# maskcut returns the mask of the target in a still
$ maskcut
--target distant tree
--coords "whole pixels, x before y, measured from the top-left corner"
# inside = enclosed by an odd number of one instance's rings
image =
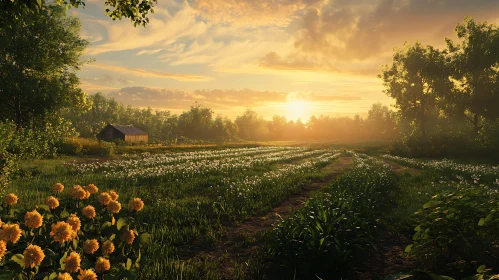
[[[179,117],[178,122],[178,126],[183,136],[187,137],[191,139],[205,139],[205,140],[210,138],[210,132],[212,123],[213,111],[209,108],[204,107],[197,103],[192,105],[189,111],[183,112]]]
[[[366,120],[367,124],[367,128],[371,137],[375,139],[389,139],[393,137],[395,133],[394,134],[396,124],[393,118],[393,113],[388,107],[383,105],[380,103],[374,103],[368,113],[368,115]]]
[[[493,24],[475,22],[472,18],[466,18],[463,23],[457,25],[455,30],[460,42],[457,44],[447,38],[447,50],[451,55],[453,71],[452,77],[456,85],[457,91],[448,98],[446,104],[453,113],[463,116],[470,121],[474,128],[475,134],[478,134],[481,128],[481,118],[487,118],[495,121],[499,116],[499,109],[498,111],[499,100],[499,28]]]
[[[411,46],[407,44],[401,49],[396,52],[393,57],[393,62],[391,66],[385,66],[379,76],[383,81],[385,88],[384,92],[396,101],[395,107],[399,109],[399,115],[409,123],[413,124],[412,133],[419,135],[424,139],[427,139],[430,118],[438,116],[439,110],[438,101],[450,91],[454,88],[450,80],[450,70],[444,53],[430,46],[423,47],[419,42]]]
[[[248,108],[241,116],[237,116],[235,120],[236,126],[237,124],[239,134],[239,138],[246,140],[264,140],[268,133],[268,129],[265,125],[265,122],[261,116],[260,116],[254,111]]]
[[[105,0],[104,3],[106,7],[105,13],[114,20],[125,18],[129,18],[133,22],[134,26],[141,25],[146,26],[149,22],[147,15],[154,12],[153,8],[157,1],[158,0],[130,0],[126,1],[116,0]],[[0,0],[0,9],[11,14],[22,14],[29,13],[34,15],[44,9],[44,7],[49,1],[43,0]],[[57,0],[54,2],[50,1],[51,3],[59,5],[64,8],[74,7],[77,8],[81,6],[85,8],[85,0]]]
[[[59,109],[70,106],[80,106],[85,103],[85,94],[78,88],[79,82],[76,72],[83,63],[81,57],[88,43],[79,36],[80,24],[78,18],[66,16],[65,8],[58,6],[43,7],[39,12],[34,14],[22,13],[18,15],[11,14],[8,10],[0,9],[0,72],[0,103],[2,107],[0,118],[14,120],[18,128],[34,119],[39,119],[51,114],[55,114]],[[2,23],[6,21],[17,23],[9,26]]]

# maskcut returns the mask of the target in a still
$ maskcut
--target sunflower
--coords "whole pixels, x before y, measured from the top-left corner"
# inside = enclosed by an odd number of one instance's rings
[[[21,236],[21,232],[22,232],[19,226],[19,224],[4,224],[2,227],[2,233],[1,235],[3,240],[7,242],[10,241],[13,243],[15,243],[19,240]]]
[[[113,253],[115,249],[114,243],[112,241],[108,240],[102,244],[102,245],[101,249],[104,256],[109,255]]]
[[[91,194],[96,194],[98,192],[98,188],[93,184],[90,184],[87,186],[83,188]]]
[[[52,225],[52,231],[50,232],[50,236],[54,237],[54,241],[62,243],[66,241],[69,241],[73,239],[76,235],[76,234],[73,230],[72,226],[68,223],[61,221],[57,222],[57,223]]]
[[[79,217],[74,214],[72,214],[67,218],[66,222],[71,225],[72,229],[74,232],[78,232],[79,231],[81,226],[81,222],[79,218]]]
[[[97,240],[95,239],[89,239],[84,242],[83,247],[84,252],[88,254],[92,254],[98,250],[99,246],[99,244]]]
[[[64,186],[60,183],[55,183],[57,184],[53,185],[52,190],[56,193],[60,193],[64,190]]]
[[[135,234],[133,230],[127,230],[129,231],[125,231],[122,236],[123,240],[129,244],[132,244],[135,238]]]
[[[119,201],[112,201],[111,200],[107,206],[107,209],[112,213],[119,213],[119,212],[121,209],[121,203],[117,202]]]
[[[0,240],[0,261],[1,261],[6,252],[7,246],[6,241],[2,240]]]
[[[24,250],[23,254],[24,258],[23,260],[24,264],[25,267],[29,267],[32,268],[36,266],[40,265],[45,256],[44,252],[43,251],[40,246],[34,245],[30,245]]]
[[[73,279],[69,273],[59,273],[57,279],[58,280],[73,280]]]
[[[144,202],[139,198],[134,198],[130,201],[129,205],[132,210],[137,211],[137,212],[142,210],[144,206]]]
[[[110,263],[108,259],[101,257],[99,257],[96,262],[95,267],[95,271],[98,273],[102,273],[110,269]]]
[[[69,256],[68,255],[64,261],[65,265],[65,270],[68,272],[77,272],[80,268],[81,259],[80,255],[76,252],[72,251]]]
[[[89,197],[87,197],[87,192],[79,185],[74,185],[72,189],[70,191],[70,195],[75,198],[81,200],[83,200]]]
[[[52,196],[51,196],[47,197],[47,198],[45,202],[49,207],[50,209],[54,209],[58,207],[59,205],[59,200],[56,198]]]
[[[7,195],[4,198],[4,203],[7,205],[13,205],[18,203],[18,197],[13,193],[11,193]]]
[[[25,221],[25,225],[30,228],[38,228],[42,226],[43,222],[43,217],[35,210],[34,210],[26,213],[24,217]]]
[[[96,217],[96,212],[94,207],[90,205],[88,205],[82,209],[82,215],[87,218],[92,219]]]
[[[110,195],[112,200],[117,200],[119,196],[114,190],[110,190],[112,191],[109,191],[109,195]]]
[[[112,202],[112,198],[109,193],[105,192],[101,193],[100,194],[97,199],[98,199],[98,200],[102,205],[106,206],[108,205],[111,200]]]
[[[98,279],[96,273],[90,269],[86,270],[80,270],[80,274],[78,276],[78,280],[96,280]]]

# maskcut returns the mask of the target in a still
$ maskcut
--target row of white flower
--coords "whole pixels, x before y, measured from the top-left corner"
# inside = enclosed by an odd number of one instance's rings
[[[68,164],[70,168],[71,168],[79,173],[96,172],[115,172],[130,169],[140,168],[163,165],[174,165],[188,162],[192,162],[213,159],[226,158],[230,158],[253,155],[272,153],[283,151],[300,151],[305,150],[304,148],[294,147],[258,147],[256,148],[233,148],[218,150],[208,150],[191,152],[187,152],[163,154],[155,154],[145,153],[134,155],[125,155],[119,160],[113,160],[102,162],[98,162],[78,164],[72,163]]]
[[[290,149],[251,156],[237,156],[225,157],[218,159],[208,159],[192,161],[186,161],[175,165],[171,164],[165,165],[163,164],[151,165],[149,161],[144,166],[140,163],[133,165],[126,166],[120,170],[112,171],[108,172],[104,171],[107,177],[114,178],[134,179],[137,178],[150,178],[165,177],[169,179],[184,179],[196,177],[223,174],[227,175],[261,166],[309,157],[326,153],[326,150],[309,150],[301,148],[288,148]]]

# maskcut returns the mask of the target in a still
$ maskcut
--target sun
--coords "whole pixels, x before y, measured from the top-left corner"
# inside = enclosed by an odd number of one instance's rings
[[[293,120],[295,121],[300,118],[302,121],[306,121],[307,116],[308,118],[309,110],[309,103],[303,100],[295,99],[286,102],[286,106],[287,112],[286,116],[289,120]]]

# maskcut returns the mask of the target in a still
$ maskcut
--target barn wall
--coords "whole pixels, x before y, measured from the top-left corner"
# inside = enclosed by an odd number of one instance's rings
[[[131,143],[136,143],[141,142],[148,143],[148,135],[125,135],[125,141]]]

